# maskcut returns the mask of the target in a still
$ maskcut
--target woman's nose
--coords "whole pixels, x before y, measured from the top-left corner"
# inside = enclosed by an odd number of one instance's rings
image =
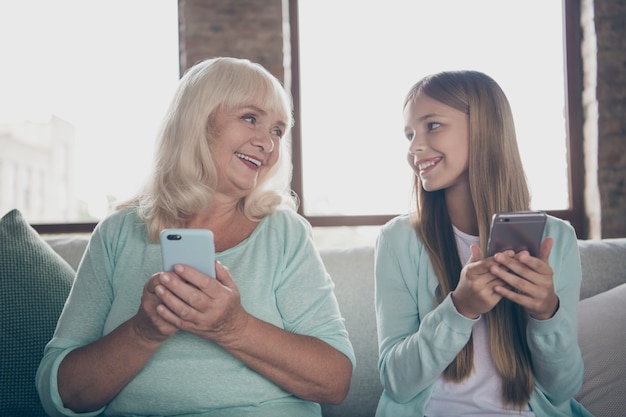
[[[255,139],[253,144],[261,149],[263,152],[270,153],[274,150],[275,144],[274,140],[272,139],[271,135],[267,135],[259,134]]]

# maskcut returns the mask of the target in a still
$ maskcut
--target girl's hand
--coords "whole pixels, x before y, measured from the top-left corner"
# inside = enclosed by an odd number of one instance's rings
[[[220,263],[216,261],[216,279],[212,278],[188,266],[176,265],[174,272],[162,273],[160,277],[160,284],[156,288],[156,292],[162,303],[157,309],[160,316],[178,329],[185,330],[203,338],[212,340],[223,346],[236,342],[248,323],[249,315],[243,308],[241,304],[239,291],[228,269]]]
[[[494,258],[497,263],[490,268],[492,274],[496,276],[509,286],[499,285],[493,289],[500,295],[524,307],[529,315],[538,320],[543,320],[551,318],[558,308],[559,302],[553,283],[553,271],[548,262],[549,257],[554,241],[549,237],[542,242],[538,257],[533,257],[525,250],[513,256],[502,253],[495,254]]]
[[[452,300],[458,312],[466,317],[474,319],[480,315],[489,311],[501,300],[502,295],[496,292],[495,288],[506,284],[492,273],[490,268],[496,264],[495,260],[491,257],[485,259],[481,249],[475,245],[470,245],[471,257],[461,271],[459,282],[452,294]]]

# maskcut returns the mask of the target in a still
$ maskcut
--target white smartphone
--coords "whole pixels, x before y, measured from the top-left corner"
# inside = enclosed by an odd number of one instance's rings
[[[160,240],[164,271],[173,271],[174,265],[179,264],[184,264],[192,267],[214,278],[215,276],[215,256],[214,237],[211,231],[207,229],[164,229],[160,234]]]
[[[516,253],[527,249],[531,256],[536,256],[538,255],[547,217],[545,212],[541,211],[519,211],[521,212],[497,213],[493,216],[488,244],[487,256],[491,256],[496,253],[508,250],[512,250]]]

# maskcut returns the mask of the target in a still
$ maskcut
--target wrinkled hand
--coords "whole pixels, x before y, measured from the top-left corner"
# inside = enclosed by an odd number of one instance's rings
[[[506,283],[491,272],[491,268],[496,264],[495,260],[491,257],[485,259],[481,249],[475,245],[470,246],[471,256],[466,265],[462,268],[458,285],[452,294],[452,300],[458,312],[469,318],[473,319],[489,311],[501,300],[502,296],[495,291],[496,288]],[[513,255],[512,251],[509,255]]]
[[[173,272],[164,272],[160,274],[160,281],[155,290],[161,303],[157,308],[157,312],[162,319],[176,328],[190,332],[202,338],[209,339],[223,346],[237,342],[239,336],[244,330],[248,322],[249,316],[241,305],[239,291],[228,269],[220,263],[216,261],[216,278],[214,279],[189,266],[177,265]]]
[[[546,238],[541,245],[538,257],[532,257],[526,250],[512,256],[508,253],[500,253],[493,255],[497,264],[490,266],[491,273],[509,285],[497,285],[493,290],[498,294],[524,307],[528,314],[535,319],[544,320],[553,316],[558,308],[559,302],[558,297],[555,292],[553,281],[553,271],[549,264],[548,259],[554,243],[553,238]]]
[[[162,318],[158,312],[158,308],[162,302],[156,293],[157,286],[160,285],[160,274],[157,273],[152,276],[144,286],[140,306],[137,313],[133,318],[133,327],[136,333],[143,339],[149,342],[155,342],[160,343],[167,339],[177,332],[177,328]]]

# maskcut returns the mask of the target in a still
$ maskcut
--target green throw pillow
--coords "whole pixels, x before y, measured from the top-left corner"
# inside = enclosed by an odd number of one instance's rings
[[[69,292],[74,276],[74,271],[38,234],[25,220],[19,210],[12,210],[0,220],[0,416],[45,416],[35,385],[35,375],[46,344],[52,337],[57,321]]]

